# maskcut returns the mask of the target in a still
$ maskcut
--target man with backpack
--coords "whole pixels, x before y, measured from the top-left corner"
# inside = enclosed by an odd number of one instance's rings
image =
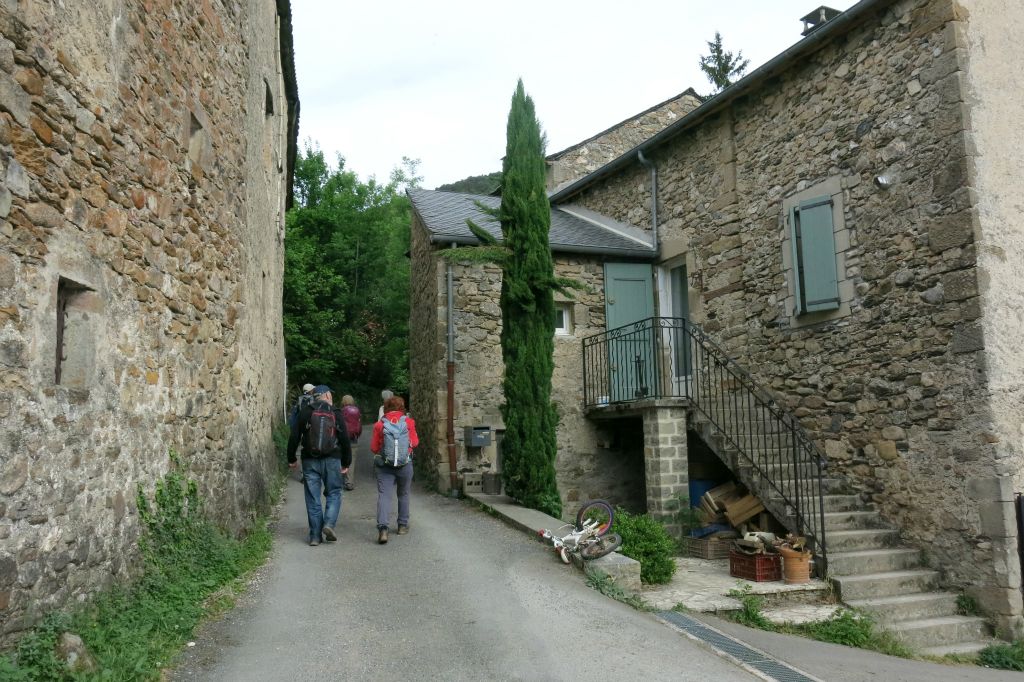
[[[399,396],[391,396],[385,401],[383,415],[375,425],[370,449],[374,454],[374,467],[378,489],[377,520],[379,544],[386,544],[388,540],[388,526],[391,510],[392,491],[397,487],[398,499],[397,534],[403,535],[409,532],[409,509],[410,489],[413,476],[412,451],[419,444],[414,420],[406,415],[404,400]]]
[[[338,540],[334,528],[341,511],[343,478],[351,464],[352,454],[341,411],[334,406],[330,388],[321,384],[313,389],[314,400],[299,409],[295,425],[292,429],[287,452],[289,467],[294,470],[298,467],[296,451],[301,441],[303,447],[302,470],[309,531],[309,546],[318,546],[322,541],[333,542]],[[326,505],[322,504],[322,496],[326,498]]]

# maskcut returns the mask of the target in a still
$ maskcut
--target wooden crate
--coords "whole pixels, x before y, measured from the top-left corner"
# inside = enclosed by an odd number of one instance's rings
[[[761,554],[749,555],[732,550],[729,554],[731,576],[757,582],[782,580],[782,572],[780,556],[776,554]]]
[[[684,538],[688,556],[703,559],[725,559],[729,557],[729,554],[734,538],[719,538],[715,537],[705,538],[689,538]]]

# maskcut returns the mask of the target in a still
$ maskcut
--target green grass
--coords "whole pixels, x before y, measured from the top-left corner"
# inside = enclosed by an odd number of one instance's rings
[[[204,617],[232,608],[235,596],[244,588],[243,576],[263,563],[270,551],[272,535],[265,521],[259,521],[245,538],[238,541],[216,528],[203,513],[195,482],[185,479],[176,458],[172,454],[173,470],[157,483],[152,501],[139,490],[138,503],[143,529],[139,544],[145,567],[142,576],[130,586],[111,589],[69,612],[52,614],[22,639],[12,656],[0,657],[0,679],[13,681],[158,680],[161,668],[170,663]],[[54,654],[54,644],[63,631],[78,634],[98,664],[99,673],[69,673]]]
[[[586,577],[586,581],[588,586],[611,598],[626,604],[638,610],[644,611],[648,611],[652,610],[639,596],[628,593],[624,590],[607,574],[602,571],[594,569],[587,572]]]
[[[992,645],[978,652],[977,663],[985,667],[1017,671],[1024,671],[1024,640],[1018,640],[1012,643]]]

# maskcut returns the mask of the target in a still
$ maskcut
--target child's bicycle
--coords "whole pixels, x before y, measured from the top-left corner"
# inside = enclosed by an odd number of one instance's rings
[[[570,564],[572,554],[579,554],[585,561],[602,557],[618,549],[622,542],[621,536],[616,533],[610,533],[614,518],[612,505],[603,500],[592,500],[584,503],[578,512],[575,523],[566,524],[559,527],[555,533],[544,528],[537,532],[541,539],[551,541],[557,555],[563,563]],[[571,529],[567,534],[561,535],[567,529]]]

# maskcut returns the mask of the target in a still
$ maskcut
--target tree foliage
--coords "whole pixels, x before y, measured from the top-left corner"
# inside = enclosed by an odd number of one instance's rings
[[[368,402],[385,386],[402,393],[408,387],[408,355],[409,265],[406,256],[409,246],[410,205],[402,190],[417,183],[415,160],[403,159],[404,168],[395,170],[385,185],[373,178],[363,183],[354,172],[345,169],[345,161],[340,156],[334,169],[327,163],[322,152],[307,141],[306,150],[298,155],[295,168],[295,194],[297,205],[287,215],[284,296],[284,331],[290,384],[323,383]]]
[[[525,505],[558,517],[562,511],[555,473],[557,415],[551,402],[551,380],[553,369],[554,306],[553,291],[557,287],[549,243],[550,207],[545,188],[544,142],[532,99],[526,95],[521,79],[513,97],[507,125],[507,145],[502,174],[502,201],[498,212],[506,254],[502,264],[503,273],[500,303],[502,314],[501,344],[505,370],[503,383],[505,435],[503,441],[503,476],[507,493]]]
[[[439,186],[435,189],[438,191],[445,191],[461,193],[488,195],[498,189],[501,183],[501,172],[498,171],[484,175],[471,176],[455,182]]]
[[[699,58],[699,66],[709,80],[715,87],[715,93],[719,92],[729,86],[743,75],[750,63],[750,59],[744,59],[740,50],[735,54],[724,49],[721,35],[716,30],[714,40],[707,42],[710,54]]]

